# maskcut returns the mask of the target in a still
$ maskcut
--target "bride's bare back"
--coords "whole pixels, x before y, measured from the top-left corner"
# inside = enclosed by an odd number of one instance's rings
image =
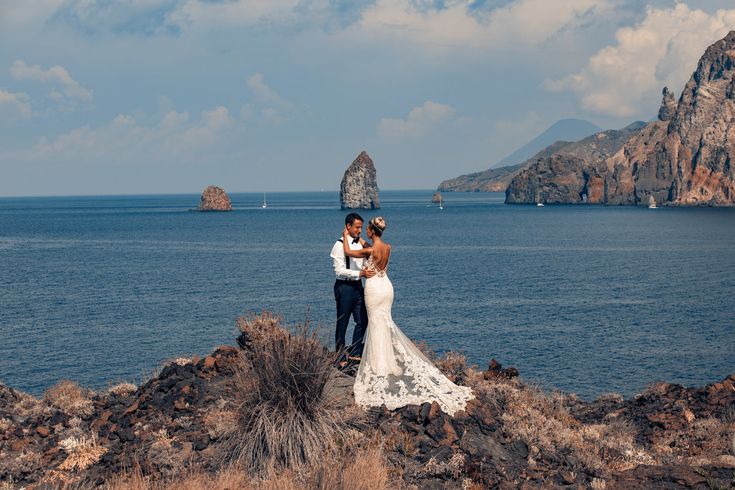
[[[371,248],[371,256],[373,265],[380,271],[385,271],[387,267],[390,258],[391,250],[391,245],[382,241],[376,241]]]

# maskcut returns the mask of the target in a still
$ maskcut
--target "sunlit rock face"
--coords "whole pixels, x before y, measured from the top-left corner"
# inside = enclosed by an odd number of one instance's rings
[[[665,87],[657,120],[629,134],[623,144],[612,154],[564,155],[563,150],[551,156],[538,159],[514,177],[506,192],[506,203],[587,203],[635,205],[647,205],[652,202],[671,205],[735,206],[735,171],[732,166],[735,152],[735,30],[722,39],[710,46],[699,61],[697,68],[685,86],[677,104],[672,93]]]
[[[378,194],[379,191],[377,183],[376,172],[373,162],[366,152],[362,151],[345,172],[341,182],[340,195],[340,200],[342,209],[376,209],[380,208],[380,204]]]
[[[201,196],[200,203],[198,207],[198,211],[231,211],[232,207],[230,199],[226,193],[222,188],[215,186],[206,187]]]

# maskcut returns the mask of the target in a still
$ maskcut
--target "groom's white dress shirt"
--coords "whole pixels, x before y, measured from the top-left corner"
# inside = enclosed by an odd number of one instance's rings
[[[335,241],[335,243],[330,254],[332,258],[334,271],[337,279],[342,280],[351,280],[355,281],[360,280],[360,272],[363,267],[363,258],[345,257],[342,240]],[[349,236],[349,246],[351,250],[359,250],[363,248],[360,243],[353,243],[353,239]],[[347,261],[349,261],[349,268]]]

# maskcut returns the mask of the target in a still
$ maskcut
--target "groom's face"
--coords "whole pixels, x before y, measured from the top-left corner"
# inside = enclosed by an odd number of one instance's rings
[[[363,224],[364,223],[360,220],[356,220],[351,224],[346,224],[349,235],[353,238],[357,238],[359,236],[360,236]]]

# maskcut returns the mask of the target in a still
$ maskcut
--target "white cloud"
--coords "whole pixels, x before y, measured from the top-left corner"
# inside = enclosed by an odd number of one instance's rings
[[[265,83],[263,74],[257,73],[245,79],[248,87],[259,100],[266,103],[273,103],[282,107],[289,107],[292,105],[282,97],[273,89]]]
[[[157,123],[149,125],[139,123],[133,116],[124,114],[117,115],[113,120],[106,124],[96,128],[85,126],[74,129],[51,140],[43,138],[32,148],[22,153],[27,160],[44,160],[50,157],[70,158],[75,161],[94,162],[105,161],[127,163],[143,160],[160,159],[167,160],[173,157],[190,157],[201,152],[207,153],[209,149],[223,142],[236,125],[227,108],[219,106],[209,111],[203,111],[200,117],[194,120],[185,112],[168,111]]]
[[[31,22],[45,21],[62,4],[64,0],[36,0],[32,1],[24,0],[3,0],[0,4],[0,24],[16,25]]]
[[[467,48],[495,49],[500,45],[536,45],[544,42],[559,31],[579,24],[585,16],[604,10],[608,4],[608,0],[568,0],[552,2],[548,0],[518,0],[500,8],[482,12],[473,8],[477,3],[473,0],[456,0],[447,2],[443,5],[419,4],[410,0],[378,0],[372,7],[364,11],[358,24],[352,28],[353,32],[361,34],[367,39],[395,39],[415,43],[428,49]]]
[[[32,114],[30,100],[27,94],[23,93],[14,93],[1,89],[0,90],[0,114],[9,118],[20,117],[18,118],[26,119],[30,118]]]
[[[29,80],[44,83],[49,83],[56,86],[48,94],[51,99],[67,106],[73,106],[78,103],[91,103],[93,99],[93,91],[82,86],[78,82],[74,80],[66,69],[57,65],[45,70],[39,65],[29,65],[21,60],[16,60],[13,64],[10,69],[11,76],[18,81],[25,81]]]
[[[456,111],[451,106],[431,101],[426,101],[422,106],[416,107],[411,110],[405,119],[400,119],[384,118],[380,120],[378,127],[378,133],[381,137],[398,139],[419,137],[441,125],[455,119]]]
[[[182,1],[179,7],[171,16],[171,20],[181,25],[188,24],[205,27],[214,26],[237,26],[259,24],[280,24],[299,20],[299,13],[294,10],[303,2],[299,0],[242,0],[211,2],[204,2],[196,0]]]
[[[668,9],[648,8],[644,19],[634,27],[621,28],[615,33],[616,43],[603,48],[591,57],[583,69],[560,80],[547,80],[543,87],[552,92],[570,91],[579,94],[581,106],[585,109],[600,114],[621,117],[639,116],[646,117],[657,107],[663,85],[678,93],[695,68],[698,60],[708,45],[721,38],[735,25],[735,10],[718,10],[712,14],[699,10],[691,10],[684,2]]]
[[[176,33],[180,28],[172,18],[179,9],[188,2],[177,0],[65,0],[55,13],[54,18],[60,20],[85,33],[90,34],[101,32],[111,32],[121,34],[138,34],[149,35],[161,33]]]
[[[279,124],[288,121],[293,115],[295,109],[293,104],[284,98],[265,82],[263,74],[257,73],[246,79],[246,84],[250,90],[263,107],[261,108],[260,113],[265,119],[273,123]],[[252,108],[248,107],[248,115],[252,115]],[[241,110],[241,116],[244,114]]]

